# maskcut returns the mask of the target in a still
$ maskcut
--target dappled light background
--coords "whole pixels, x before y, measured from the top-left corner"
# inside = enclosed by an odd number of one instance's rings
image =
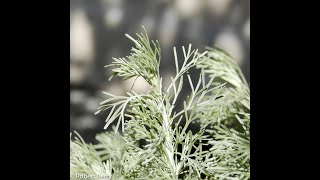
[[[105,120],[108,112],[97,115],[93,115],[98,107],[100,102],[106,98],[101,92],[106,91],[119,95],[124,94],[132,88],[133,79],[125,81],[115,78],[108,82],[112,69],[103,67],[112,62],[112,57],[123,57],[129,55],[132,44],[130,40],[125,37],[125,33],[132,34],[143,32],[142,25],[146,28],[150,39],[159,40],[162,52],[161,57],[161,74],[164,79],[164,86],[170,82],[170,76],[174,76],[175,69],[172,47],[176,46],[179,52],[182,46],[187,46],[192,42],[192,47],[204,51],[205,46],[216,46],[225,50],[232,55],[241,67],[249,83],[250,81],[250,11],[249,0],[159,0],[155,1],[147,0],[70,0],[70,132],[77,130],[87,142],[93,142],[96,133],[104,131]],[[143,92],[148,91],[148,85],[142,78],[138,78],[133,89],[137,92]],[[198,77],[197,73],[191,75]]]

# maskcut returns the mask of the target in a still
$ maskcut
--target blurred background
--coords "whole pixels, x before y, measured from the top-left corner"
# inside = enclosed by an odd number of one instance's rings
[[[161,47],[161,74],[164,79],[164,85],[168,84],[175,71],[172,47],[177,46],[178,57],[182,51],[181,47],[192,43],[192,47],[204,51],[204,46],[217,46],[228,52],[240,64],[249,84],[250,82],[250,0],[159,0],[155,1],[147,0],[70,0],[70,132],[76,131],[80,133],[86,142],[94,142],[95,134],[103,131],[108,111],[98,115],[93,114],[98,108],[99,102],[107,98],[100,92],[107,91],[120,96],[130,90],[134,80],[123,81],[117,77],[108,83],[112,68],[103,68],[112,62],[112,57],[123,57],[129,55],[132,44],[130,40],[125,37],[126,32],[135,38],[135,33],[143,32],[142,24],[146,29],[150,39],[159,40]],[[133,89],[137,92],[147,92],[148,84],[142,79],[138,78]],[[198,74],[190,74],[198,78]],[[183,93],[188,93],[186,89]]]

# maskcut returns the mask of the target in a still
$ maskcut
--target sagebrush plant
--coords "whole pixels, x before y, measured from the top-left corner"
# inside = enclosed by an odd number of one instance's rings
[[[80,174],[90,176],[97,179],[112,179],[116,180],[127,179],[250,179],[250,89],[238,65],[233,61],[231,57],[221,50],[209,48],[204,52],[192,49],[191,43],[188,48],[182,47],[183,57],[177,57],[176,47],[173,48],[176,71],[175,77],[171,77],[171,84],[167,87],[163,87],[159,69],[161,53],[159,41],[150,41],[146,32],[137,35],[136,39],[126,33],[126,35],[134,44],[131,55],[121,58],[114,58],[114,62],[106,67],[113,67],[113,73],[110,79],[114,76],[118,76],[124,79],[143,77],[150,86],[148,93],[139,94],[131,90],[126,96],[119,96],[104,92],[109,98],[100,103],[100,107],[96,113],[101,113],[109,109],[104,130],[114,122],[113,132],[105,132],[96,136],[99,143],[94,145],[85,143],[78,134],[73,141],[70,137],[70,157],[71,177],[77,179]],[[183,102],[183,108],[177,108],[178,98],[182,89],[187,86],[191,88],[190,94]],[[200,73],[198,77],[191,77],[188,72],[193,68],[199,69]],[[197,132],[190,131],[191,123],[198,123],[200,128]],[[188,83],[184,83],[185,77]]]

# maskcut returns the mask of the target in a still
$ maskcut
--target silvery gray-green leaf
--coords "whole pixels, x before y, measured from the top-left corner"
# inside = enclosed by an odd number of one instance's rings
[[[119,96],[105,92],[106,98],[100,105],[96,113],[110,112],[105,114],[106,120],[105,129],[112,125],[113,131],[101,133],[96,136],[98,143],[93,145],[86,144],[78,134],[70,143],[70,160],[71,176],[75,177],[78,174],[102,176],[106,179],[168,179],[172,180],[185,179],[250,179],[250,88],[239,67],[228,54],[218,49],[209,48],[203,52],[193,48],[190,43],[187,47],[173,48],[175,68],[176,74],[172,77],[170,86],[164,87],[160,75],[160,60],[161,54],[160,43],[149,39],[146,32],[135,36],[125,34],[133,45],[130,56],[115,59],[107,68],[112,68],[113,73],[111,77],[118,76],[124,79],[142,77],[150,84],[150,90],[142,95],[133,91],[127,92],[126,96]],[[181,102],[178,102],[183,88],[190,88],[191,90],[187,98]],[[194,77],[189,74],[190,69],[199,69],[200,73]],[[200,126],[196,131],[191,131],[190,127],[196,124]],[[177,51],[181,51],[183,56],[178,58]],[[182,107],[178,108],[178,103],[182,103]]]

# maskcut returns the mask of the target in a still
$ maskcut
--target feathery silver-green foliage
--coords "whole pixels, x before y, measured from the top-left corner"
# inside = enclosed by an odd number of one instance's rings
[[[86,144],[79,134],[78,135],[77,133],[78,137],[75,137],[75,141],[71,141],[71,138],[70,141],[70,178],[78,180],[79,179],[84,179],[84,177],[87,177],[93,179],[97,179],[101,178],[106,179],[111,179],[112,171],[112,166],[110,161],[108,160],[104,161],[103,162],[98,153],[92,145]]]
[[[224,51],[209,48],[203,53],[193,50],[191,44],[186,48],[182,47],[183,57],[177,57],[176,47],[173,48],[176,68],[176,76],[171,78],[171,84],[167,87],[163,87],[159,71],[160,57],[160,46],[158,42],[150,41],[146,33],[137,35],[137,39],[126,35],[134,44],[131,55],[124,58],[114,58],[114,62],[109,66],[114,67],[112,76],[119,76],[125,79],[143,77],[150,85],[150,91],[144,94],[139,94],[133,91],[128,92],[126,96],[119,96],[104,92],[109,98],[101,103],[97,113],[109,110],[106,122],[105,129],[114,123],[114,132],[107,132],[97,135],[96,139],[100,142],[96,145],[89,145],[78,139],[71,143],[71,175],[82,173],[89,175],[106,175],[112,179],[245,179],[250,179],[250,89],[238,65]],[[183,103],[183,109],[177,109],[177,101],[182,89],[187,86],[191,87],[191,93]],[[191,77],[187,72],[192,68],[199,68],[201,72],[198,77]],[[197,132],[192,132],[189,127],[193,123],[199,123],[201,129]],[[189,84],[183,85],[186,77]]]

